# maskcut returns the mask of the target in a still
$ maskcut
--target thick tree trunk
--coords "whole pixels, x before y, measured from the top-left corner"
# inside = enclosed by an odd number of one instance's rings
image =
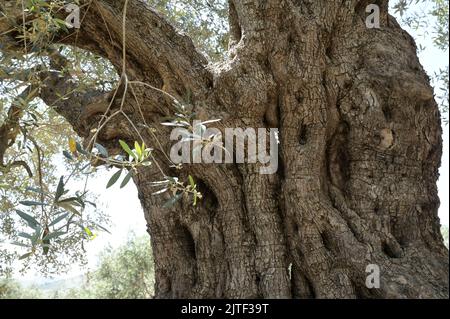
[[[378,0],[382,13],[380,29],[368,29],[365,24],[367,1],[257,0],[252,1],[230,0],[231,41],[228,61],[206,67],[207,61],[194,49],[190,40],[177,34],[162,18],[138,1],[130,1],[127,16],[127,77],[149,83],[181,98],[188,90],[201,120],[221,118],[220,129],[227,127],[278,127],[280,134],[280,168],[275,175],[260,175],[258,164],[190,165],[171,173],[186,177],[189,173],[198,181],[204,197],[197,207],[182,202],[170,210],[161,207],[167,198],[153,197],[150,182],[161,179],[156,168],[140,169],[134,178],[145,213],[155,261],[156,298],[448,298],[448,251],[443,244],[437,212],[439,205],[436,184],[442,149],[440,117],[428,79],[417,58],[414,41],[387,12],[387,0]],[[106,56],[121,72],[121,24],[117,22],[125,1],[100,0],[86,14],[76,45]],[[146,121],[156,126],[169,111],[169,101],[152,90],[141,87],[127,94],[126,110],[133,119],[140,122],[138,109],[142,108]],[[117,147],[117,138],[133,141],[137,139],[124,118],[116,117],[100,136],[101,143],[112,148]],[[70,113],[63,106],[57,109],[69,119],[80,134],[89,138],[89,128],[95,126],[101,115],[87,105],[81,112],[90,116]],[[381,285],[379,289],[366,288],[366,268],[370,263],[380,266]],[[159,130],[157,134],[167,152],[170,148],[169,131]],[[151,146],[155,143],[154,137],[143,128],[141,133]],[[108,29],[99,18],[99,12],[108,25]]]

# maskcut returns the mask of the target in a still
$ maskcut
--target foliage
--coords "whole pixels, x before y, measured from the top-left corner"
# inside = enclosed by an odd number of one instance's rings
[[[98,269],[92,273],[86,275],[86,281],[83,286],[78,289],[72,289],[62,296],[66,298],[84,298],[107,299],[137,299],[150,298],[153,294],[154,275],[152,254],[149,240],[147,236],[139,238],[131,235],[125,244],[116,249],[109,248],[102,253],[100,257],[100,265]]]
[[[42,298],[43,296],[42,292],[36,287],[25,288],[16,281],[11,279],[0,279],[0,299],[35,299]]]
[[[208,56],[213,61],[219,61],[223,59],[226,53],[228,42],[228,24],[227,20],[228,12],[228,2],[224,0],[149,0],[147,1],[165,15],[181,30],[188,34],[192,39],[201,52]]]
[[[80,287],[68,289],[61,288],[60,286],[55,290],[42,289],[40,286],[25,287],[15,280],[9,279],[0,279],[0,299],[39,299],[43,298],[60,299],[143,299],[151,298],[153,294],[154,276],[154,269],[150,243],[148,237],[136,237],[132,232],[125,243],[114,249],[110,247],[106,248],[101,254],[99,260],[99,266],[95,271],[85,274],[83,278],[83,283]]]
[[[431,38],[434,45],[437,49],[448,53],[449,45],[449,2],[446,0],[396,0],[392,7],[394,14],[398,15],[402,24],[411,28],[420,35],[417,41],[421,43],[421,40]],[[443,116],[443,120],[447,125],[448,119],[449,95],[449,63],[440,67],[438,72],[430,74],[432,81]],[[426,48],[419,43],[418,48],[421,52]]]
[[[46,105],[34,96],[45,85],[39,75],[41,71],[55,69],[45,55],[50,52],[66,63],[59,71],[61,75],[68,73],[77,81],[77,91],[81,93],[96,87],[104,91],[110,90],[117,84],[118,78],[116,72],[108,61],[91,53],[68,46],[47,47],[54,33],[65,28],[64,24],[51,14],[59,11],[67,1],[25,1],[25,12],[33,18],[23,31],[26,55],[16,55],[7,50],[0,51],[0,131],[13,129],[14,133],[0,137],[5,146],[4,151],[0,146],[0,255],[3,261],[0,272],[5,274],[11,271],[11,263],[17,258],[23,259],[23,272],[33,264],[50,273],[63,271],[74,262],[84,263],[84,242],[95,238],[95,231],[104,231],[107,220],[95,205],[95,196],[86,192],[87,179],[95,173],[95,166],[90,165],[92,159],[102,159],[107,166],[120,168],[108,185],[112,185],[126,168],[128,172],[120,184],[122,188],[130,181],[133,171],[139,165],[149,165],[150,149],[137,142],[129,154],[133,160],[108,157],[104,147],[95,142],[95,152],[87,152],[72,138],[75,134],[65,120],[54,111],[51,105]],[[224,44],[227,33],[219,14],[224,16],[226,10],[225,1],[219,1],[213,8],[207,1],[194,1],[188,4],[177,1],[149,1],[165,14],[181,29],[192,32],[193,37],[203,52],[216,60],[225,50]],[[62,152],[66,158],[69,174],[62,176],[55,175]],[[73,189],[77,181],[83,181],[84,186],[81,190]],[[202,195],[194,191],[194,201]],[[189,185],[182,188],[189,194]],[[21,249],[12,249],[10,243]],[[12,119],[11,114],[19,115]]]
[[[432,38],[435,45],[442,50],[448,49],[449,27],[449,6],[448,1],[442,0],[398,0],[393,4],[394,13],[399,14],[401,19],[404,24],[417,30],[426,30],[432,20]],[[416,6],[421,3],[427,6]],[[430,16],[436,18],[433,20],[430,19]],[[411,5],[416,5],[415,8]],[[424,36],[429,34],[425,33]]]

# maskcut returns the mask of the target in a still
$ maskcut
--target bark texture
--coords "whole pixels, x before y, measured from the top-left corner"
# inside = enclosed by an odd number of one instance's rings
[[[161,179],[155,167],[142,169],[134,177],[147,222],[155,261],[157,298],[448,298],[448,251],[443,244],[437,212],[439,204],[436,184],[442,149],[440,115],[428,78],[418,60],[414,41],[387,12],[388,0],[375,1],[382,9],[381,29],[368,29],[365,24],[367,1],[267,0],[230,0],[230,40],[229,59],[213,66],[197,51],[189,38],[179,33],[158,14],[140,1],[130,0],[128,4],[126,31],[126,73],[129,80],[146,82],[180,98],[191,92],[195,110],[202,120],[222,118],[218,127],[278,127],[280,134],[280,168],[275,175],[260,175],[258,164],[190,165],[171,173],[186,177],[189,173],[198,181],[204,197],[197,207],[182,202],[170,210],[160,207],[168,199],[153,196],[150,182]],[[83,20],[79,32],[54,40],[95,52],[109,59],[121,73],[122,69],[122,16],[124,1],[96,0],[94,5],[82,7]],[[98,101],[99,92],[55,103],[56,109],[68,119],[80,135],[87,138],[102,116],[111,97],[108,93]],[[171,100],[141,85],[126,93],[125,108],[128,116],[138,122],[142,113],[148,126],[157,126],[163,117],[171,114]],[[124,117],[118,115],[99,133],[100,142],[112,149],[117,148],[119,138],[132,142],[138,138]],[[40,94],[48,104],[55,100],[55,92],[69,92],[71,84],[57,78]],[[368,264],[378,264],[381,270],[381,289],[368,289],[365,284]],[[170,131],[160,128],[156,134],[168,154]],[[138,126],[148,145],[155,145],[156,141],[146,128]],[[111,112],[121,104],[114,100]]]

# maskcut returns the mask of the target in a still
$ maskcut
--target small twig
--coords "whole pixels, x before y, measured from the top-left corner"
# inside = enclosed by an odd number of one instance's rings
[[[19,161],[15,161],[8,166],[13,167],[21,166],[26,170],[29,177],[30,178],[34,177],[33,176],[33,174],[29,166],[26,162],[22,160],[17,160]]]
[[[41,150],[38,144],[34,138],[30,136],[28,136],[28,138],[33,144],[34,145],[37,152],[38,165],[37,169],[38,173],[38,178],[39,186],[41,190],[40,197],[41,202],[44,202],[45,198],[44,191],[43,177],[42,170],[42,165]],[[45,210],[43,205],[41,205],[41,209],[44,217],[44,224],[48,224],[48,216]]]

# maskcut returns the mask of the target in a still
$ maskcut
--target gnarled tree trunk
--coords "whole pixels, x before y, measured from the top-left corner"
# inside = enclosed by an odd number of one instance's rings
[[[227,127],[279,128],[279,170],[273,175],[259,175],[259,164],[186,164],[180,172],[166,165],[165,170],[183,177],[190,174],[198,181],[204,197],[196,207],[182,201],[170,209],[161,208],[167,198],[152,196],[151,182],[161,178],[156,167],[140,169],[133,178],[138,188],[152,244],[156,271],[156,298],[448,298],[448,251],[443,244],[437,212],[439,205],[436,184],[442,149],[440,116],[428,78],[418,60],[414,41],[387,12],[388,0],[376,0],[382,12],[380,29],[368,29],[365,23],[368,1],[266,0],[230,0],[230,56],[223,63],[212,65],[196,50],[188,37],[179,34],[159,15],[140,1],[129,0],[126,20],[126,74],[128,80],[148,83],[180,98],[190,91],[195,111],[202,120],[221,118],[220,129]],[[95,5],[82,7],[81,29],[71,36],[64,35],[54,40],[93,51],[107,58],[122,72],[122,15],[125,0],[96,0]],[[133,121],[140,123],[142,112],[147,125],[156,127],[171,111],[171,100],[146,86],[138,85],[127,91],[124,109]],[[68,119],[81,136],[89,138],[105,110],[91,99],[99,93],[91,92],[56,103],[56,110]],[[119,138],[130,142],[139,139],[124,116],[118,115],[99,134],[100,142],[112,150],[117,148]],[[49,104],[56,100],[55,92],[69,92],[71,85],[55,77],[40,95]],[[382,272],[380,289],[366,288],[366,266],[377,264]],[[168,129],[159,128],[156,134],[167,154],[171,146]],[[137,126],[148,145],[156,145],[155,137],[143,126]],[[116,98],[110,113],[119,108],[120,100]],[[106,95],[104,105],[108,104],[111,95]]]

